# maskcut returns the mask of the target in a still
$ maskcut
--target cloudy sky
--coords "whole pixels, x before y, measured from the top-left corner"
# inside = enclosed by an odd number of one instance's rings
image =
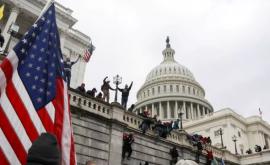
[[[74,11],[73,16],[79,20],[75,27],[91,37],[96,49],[91,60],[87,65],[85,80],[87,88],[97,87],[99,89],[103,78],[108,75],[111,80],[114,75],[119,74],[123,77],[123,83],[130,83],[133,79],[134,83],[130,96],[130,103],[136,102],[136,93],[145,80],[147,73],[162,61],[162,51],[165,47],[165,39],[167,35],[171,37],[171,47],[176,50],[175,59],[181,64],[189,68],[197,80],[205,89],[207,98],[216,110],[228,107],[233,109],[238,113],[245,116],[258,115],[259,106],[263,112],[263,119],[270,121],[270,16],[270,0],[264,0],[194,0],[86,0],[57,0]]]

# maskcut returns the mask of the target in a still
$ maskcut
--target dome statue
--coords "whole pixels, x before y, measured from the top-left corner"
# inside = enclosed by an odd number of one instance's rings
[[[178,63],[174,58],[175,50],[171,48],[169,37],[167,37],[166,42],[166,48],[162,52],[164,58],[162,62],[157,66],[152,69],[148,74],[144,83],[137,93],[137,100],[136,105],[134,109],[135,112],[140,113],[147,109],[152,116],[157,115],[160,120],[165,121],[169,121],[178,119],[180,112],[185,114],[183,116],[184,120],[189,120],[196,119],[201,117],[214,111],[211,105],[205,98],[205,92],[202,86],[197,82],[192,73],[188,68]]]

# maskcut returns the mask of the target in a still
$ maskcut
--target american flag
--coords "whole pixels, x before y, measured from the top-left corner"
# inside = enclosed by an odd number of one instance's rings
[[[84,54],[83,59],[86,61],[84,62],[88,62],[89,61],[91,57],[93,52],[95,49],[94,45],[92,45],[92,42],[89,47],[90,48],[87,48],[84,52]]]
[[[67,90],[67,86],[64,78],[62,53],[61,53],[59,36],[56,23],[54,3],[52,3],[40,18],[34,24],[26,34],[22,38],[4,60],[0,66],[0,88],[1,92],[0,99],[0,165],[12,164],[13,165],[26,164],[27,156],[28,151],[31,145],[42,132],[49,132],[55,134],[58,141],[61,152],[61,164],[66,165],[72,165],[76,164],[72,129],[71,125],[69,105]]]

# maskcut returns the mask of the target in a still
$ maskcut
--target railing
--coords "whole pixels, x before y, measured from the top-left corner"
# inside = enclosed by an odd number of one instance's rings
[[[133,128],[138,129],[140,124],[142,123],[143,119],[143,118],[131,112],[125,111],[123,117],[123,122],[127,124],[128,124],[128,126]]]
[[[111,118],[111,115],[112,111],[110,105],[107,103],[102,101],[95,98],[91,98],[91,97],[81,93],[79,93],[75,90],[74,89],[70,89],[69,93],[70,103],[71,106],[78,107],[86,111],[96,114],[100,115],[106,118]]]

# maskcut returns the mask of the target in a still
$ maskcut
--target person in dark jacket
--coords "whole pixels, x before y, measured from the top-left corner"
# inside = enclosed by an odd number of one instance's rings
[[[102,93],[100,91],[96,97],[98,99],[102,100]]]
[[[112,88],[109,83],[111,82],[106,80],[108,77],[109,76],[106,76],[103,81],[103,85],[101,86],[101,90],[103,93],[103,99],[105,102],[105,98],[108,103],[109,101],[109,97],[110,95],[109,90],[116,90]]]
[[[86,92],[85,88],[85,84],[83,83],[78,87],[77,87],[76,91],[77,90],[82,93],[85,93]]]
[[[126,158],[125,157],[125,154],[128,153],[127,159],[129,159],[131,155],[133,150],[132,151],[132,146],[131,146],[134,141],[133,135],[132,133],[128,134],[124,133],[123,136],[123,140],[122,155],[122,159]]]
[[[126,108],[128,99],[129,93],[133,84],[133,83],[132,81],[129,87],[126,83],[125,88],[122,89],[118,87],[118,89],[122,94],[121,105],[125,108]]]
[[[77,59],[78,60],[76,60],[73,62],[70,61],[70,57],[69,59],[68,57],[64,63],[64,69],[67,83],[68,87],[70,87],[71,75],[71,70],[73,65],[78,62],[78,61],[80,57],[79,55]]]
[[[172,158],[171,163],[171,165],[175,165],[176,164],[178,160],[178,155],[179,157],[178,152],[175,146],[170,150],[170,154]]]
[[[60,150],[59,150],[57,141],[55,136],[49,133],[42,133],[33,143],[28,152],[26,165],[60,165]]]
[[[128,109],[129,112],[133,112],[135,105],[133,103]]]
[[[89,90],[85,93],[88,95],[92,97],[95,97],[96,92],[97,92],[96,88],[91,89],[93,90]]]

